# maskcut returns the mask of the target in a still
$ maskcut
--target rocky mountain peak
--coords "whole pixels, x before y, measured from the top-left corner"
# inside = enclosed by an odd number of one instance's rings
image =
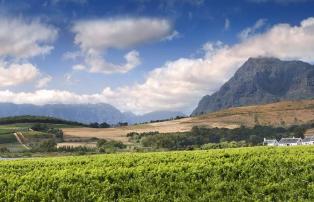
[[[314,98],[314,66],[301,61],[284,61],[274,58],[257,57],[259,58],[249,58],[238,70],[231,79],[222,86],[219,91],[211,95],[204,96],[200,102],[197,108],[193,111],[192,115],[197,115],[226,108],[239,106],[268,103],[283,100],[293,100]]]

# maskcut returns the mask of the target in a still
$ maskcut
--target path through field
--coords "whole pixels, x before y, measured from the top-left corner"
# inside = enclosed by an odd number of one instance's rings
[[[28,150],[30,150],[30,149],[26,144],[25,146],[24,139],[25,139],[22,133],[21,132],[18,132],[14,133],[14,135],[19,143],[25,148]]]

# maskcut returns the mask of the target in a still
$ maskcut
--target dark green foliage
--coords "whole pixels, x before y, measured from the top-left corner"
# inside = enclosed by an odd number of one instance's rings
[[[178,201],[182,202],[199,201],[305,201],[314,201],[314,147],[271,148],[261,147],[249,148],[218,150],[174,152],[117,154],[69,157],[57,158],[47,158],[7,161],[0,161],[0,201],[128,201],[152,201],[156,202],[163,201]]]
[[[14,133],[10,134],[6,134],[0,135],[0,144],[15,143],[17,143],[16,137],[12,134]]]
[[[104,122],[100,124],[99,123],[99,128],[110,128],[111,126],[111,125],[105,122]]]
[[[95,122],[94,123],[90,123],[89,126],[89,127],[94,128],[110,128],[111,126],[111,125],[105,122],[98,124],[100,123]]]
[[[46,140],[48,141],[43,141],[37,144],[33,145],[31,150],[33,151],[31,152],[51,152],[56,151],[56,145],[57,145],[55,141],[53,140]]]
[[[0,153],[6,153],[10,151],[5,147],[0,147]]]
[[[96,122],[95,123],[91,123],[90,122],[89,127],[94,128],[99,128],[99,124]]]
[[[0,132],[0,144],[15,143],[17,143],[17,141],[13,133],[16,131],[12,129],[2,129],[1,127]]]
[[[32,116],[27,115],[23,116],[19,116],[9,117],[0,118],[0,125],[10,124],[23,123],[42,123],[59,124],[64,124],[76,126],[85,126],[87,125],[77,122],[69,121],[51,117],[37,116]]]
[[[45,132],[49,129],[47,125],[48,124],[37,123],[32,126],[31,127],[32,130],[38,131]]]
[[[61,152],[68,152],[75,153],[84,154],[90,152],[96,152],[96,149],[91,147],[80,146],[76,147],[68,146],[65,146],[57,148],[58,149],[55,151]]]
[[[55,137],[55,138],[63,140],[63,131],[61,129],[55,128],[49,128],[47,124],[39,123],[34,124],[31,128],[32,130],[37,131],[44,132],[49,134],[53,134]]]
[[[127,136],[131,142],[138,143],[140,143],[141,139],[144,137],[152,136],[157,135],[160,133],[157,131],[153,132],[146,132],[142,133],[132,132],[127,134]]]
[[[280,127],[262,126],[256,126],[252,128],[241,127],[236,129],[216,128],[206,128],[194,126],[190,132],[186,132],[170,133],[162,134],[157,132],[143,133],[136,133],[134,132],[127,135],[130,141],[136,143],[140,143],[144,147],[151,147],[157,149],[171,149],[169,150],[183,149],[198,148],[205,144],[211,143],[218,144],[216,148],[225,148],[219,146],[220,143],[225,142],[237,142],[244,141],[246,146],[252,146],[261,145],[264,138],[272,139],[276,139],[278,140],[284,137],[303,137],[306,129],[310,127],[310,125],[306,125],[304,126],[294,126],[287,128]]]
[[[114,152],[118,150],[124,149],[126,148],[126,144],[125,146],[122,142],[111,140],[106,140],[102,139],[102,140],[97,141],[97,147],[100,152],[104,152],[109,153]]]
[[[120,122],[119,121],[118,126],[128,126],[128,122]]]
[[[49,133],[55,135],[55,138],[62,139],[63,141],[63,135],[64,135],[62,130],[60,129],[54,128],[50,128],[46,131]]]
[[[244,147],[248,146],[246,142],[244,141],[237,141],[239,142],[231,141],[233,142],[229,142],[213,143],[208,143],[201,146],[201,149],[205,150],[210,149],[216,149],[233,148]]]

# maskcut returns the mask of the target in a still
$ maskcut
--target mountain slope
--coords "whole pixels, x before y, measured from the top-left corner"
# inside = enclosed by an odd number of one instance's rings
[[[124,113],[125,116],[126,114],[127,119],[130,120],[129,123],[141,123],[153,121],[160,120],[164,120],[174,118],[178,117],[176,116],[182,117],[186,116],[186,115],[180,112],[174,111],[155,111],[153,112],[148,113],[141,115],[136,115],[132,113]]]
[[[209,113],[199,116],[190,117],[176,120],[154,123],[135,125],[123,127],[99,129],[89,128],[67,128],[63,129],[66,139],[71,139],[74,137],[86,138],[84,137],[93,137],[118,140],[128,144],[128,139],[127,134],[133,132],[137,132],[141,133],[146,132],[158,131],[162,133],[183,132],[191,130],[193,126],[198,126],[212,128],[216,127],[219,128],[237,128],[242,126],[253,127],[256,125],[264,125],[278,127],[285,127],[294,125],[313,124],[314,122],[314,99],[310,100],[292,101],[285,101],[268,104],[239,107],[231,108]]]
[[[219,91],[211,95],[207,95],[202,98],[197,107],[193,112],[192,115],[198,115],[227,108],[241,106],[256,104],[272,103],[273,102],[287,100],[297,100],[314,98],[314,66],[300,61],[284,61],[274,58],[250,58],[242,65],[232,78],[221,87]]]
[[[53,117],[76,122],[85,123],[97,122],[99,123],[106,122],[110,124],[115,124],[119,122],[137,123],[144,122],[148,122],[152,120],[166,119],[183,115],[179,112],[152,112],[147,114],[141,115],[135,115],[131,113],[123,113],[111,105],[107,104],[55,104],[39,106],[35,105],[27,104],[18,104],[20,105],[9,103],[0,103],[0,117],[18,116],[25,115],[42,116],[46,116]]]

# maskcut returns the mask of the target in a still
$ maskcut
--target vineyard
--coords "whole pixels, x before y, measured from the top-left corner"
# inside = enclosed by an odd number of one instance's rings
[[[146,153],[125,153],[105,155],[61,157],[4,161],[0,161],[0,201],[142,201],[314,201],[314,147],[303,147],[270,148],[263,147],[217,150]]]

